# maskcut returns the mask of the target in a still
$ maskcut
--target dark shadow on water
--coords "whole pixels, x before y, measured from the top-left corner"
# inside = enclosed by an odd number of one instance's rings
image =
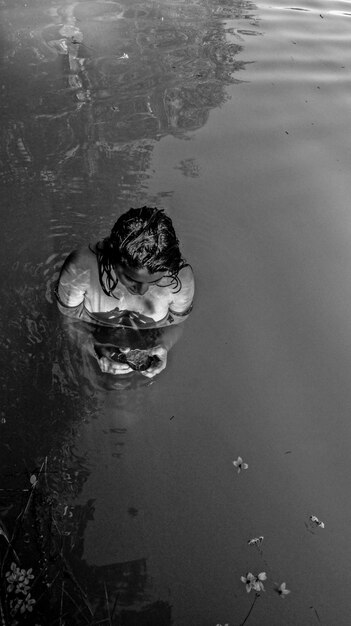
[[[145,502],[138,503],[137,494],[129,493],[130,481],[141,479],[134,465],[143,453],[144,442],[139,439],[138,425],[151,381],[137,372],[124,377],[124,382],[102,374],[93,359],[82,359],[80,353],[74,351],[74,336],[62,331],[62,320],[55,315],[51,320],[57,329],[53,337],[48,327],[41,326],[41,341],[37,344],[36,359],[44,361],[43,346],[54,353],[54,379],[49,368],[46,381],[42,371],[37,372],[41,385],[41,394],[36,393],[37,376],[31,376],[27,361],[22,360],[22,386],[13,413],[9,410],[2,428],[1,448],[6,452],[1,457],[0,518],[0,563],[2,568],[1,603],[8,624],[16,615],[15,600],[23,596],[10,589],[5,573],[10,571],[11,563],[26,569],[33,568],[35,578],[32,587],[32,597],[37,598],[32,614],[25,610],[22,618],[25,623],[58,624],[65,619],[68,625],[95,624],[108,619],[111,624],[166,625],[172,623],[170,602],[160,597],[148,574],[148,546],[144,538],[145,530],[143,518]],[[101,346],[114,339],[108,330],[91,326],[89,330]],[[30,411],[38,416],[38,421],[28,424],[28,436],[18,441],[18,434],[26,431],[24,423]],[[134,341],[150,346],[151,336]],[[23,404],[29,397],[33,402],[29,408]],[[13,349],[18,349],[21,339],[19,335]]]

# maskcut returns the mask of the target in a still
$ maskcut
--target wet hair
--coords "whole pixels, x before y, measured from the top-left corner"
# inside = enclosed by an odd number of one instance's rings
[[[172,285],[175,291],[179,291],[181,287],[181,282],[178,276],[180,269],[187,265],[180,252],[178,239],[174,230],[171,219],[166,215],[163,209],[153,208],[145,206],[139,208],[132,208],[119,217],[112,229],[110,235],[96,245],[96,252],[98,263],[100,284],[106,295],[113,296],[113,291],[117,285],[118,281],[113,272],[116,264],[124,264],[135,269],[145,269],[151,273],[165,272],[163,273],[171,278],[168,285]]]

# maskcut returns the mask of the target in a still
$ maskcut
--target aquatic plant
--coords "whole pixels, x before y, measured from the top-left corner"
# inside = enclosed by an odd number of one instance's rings
[[[248,469],[248,464],[245,462],[243,460],[241,456],[237,456],[239,457],[237,459],[233,461],[233,465],[237,468],[237,472],[239,473],[242,471],[240,470],[244,470]]]
[[[12,562],[10,567],[10,571],[7,571],[5,575],[8,584],[7,589],[8,592],[15,590],[15,593],[26,593],[29,591],[30,585],[29,581],[35,577],[32,573],[32,567],[27,570],[19,568],[16,563]]]
[[[248,619],[257,601],[260,596],[260,591],[265,591],[263,583],[267,578],[266,572],[261,572],[256,576],[249,571],[245,576],[241,576],[240,580],[245,584],[247,593],[251,593],[251,590],[255,591],[255,595],[253,601],[247,614],[240,626],[244,626]]]
[[[6,525],[0,521],[0,626],[18,626],[23,623],[39,625],[42,623],[62,625],[68,621],[78,626],[106,623],[111,626],[119,607],[120,595],[119,591],[112,599],[111,592],[104,583],[104,599],[103,592],[95,594],[92,603],[64,554],[72,548],[72,531],[77,523],[66,500],[67,496],[72,494],[77,487],[73,485],[70,476],[72,468],[54,465],[55,456],[50,467],[47,456],[34,472],[29,473],[26,485],[21,489],[11,490],[12,501],[17,494],[20,502],[13,501],[12,523],[7,518]],[[37,563],[37,572],[32,571],[31,562]]]
[[[6,611],[11,621],[11,626],[13,626],[19,622],[15,619],[18,613],[22,615],[27,612],[31,613],[36,602],[36,601],[31,594],[31,582],[34,578],[33,572],[32,568],[26,569],[18,567],[15,562],[12,562],[9,570],[5,573],[6,589]],[[6,626],[5,616],[3,606],[1,607],[2,626]]]

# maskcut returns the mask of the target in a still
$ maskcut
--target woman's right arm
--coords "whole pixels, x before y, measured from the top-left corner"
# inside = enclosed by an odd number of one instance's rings
[[[81,251],[75,250],[67,257],[62,267],[55,293],[58,307],[61,313],[69,317],[74,318],[81,319],[83,315],[85,294],[89,284],[90,272],[89,268],[84,266]]]
[[[95,350],[95,344],[92,327],[86,320],[84,308],[85,297],[90,285],[90,276],[91,269],[84,250],[75,250],[68,256],[63,265],[55,292],[58,307],[60,311],[66,318],[64,326],[67,334],[76,346],[85,354],[89,354],[96,359],[102,372],[114,374],[124,374],[132,371],[130,367],[123,363],[116,363],[106,355],[98,355]],[[77,320],[81,320],[83,323],[77,325]]]

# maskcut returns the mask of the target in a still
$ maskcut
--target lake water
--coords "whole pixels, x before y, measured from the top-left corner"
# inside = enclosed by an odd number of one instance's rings
[[[247,593],[240,577],[266,571],[267,579],[246,622],[251,626],[348,626],[351,614],[349,559],[351,440],[351,214],[350,139],[351,2],[347,0],[307,0],[293,6],[286,0],[254,4],[243,0],[45,1],[1,0],[1,159],[2,165],[1,328],[0,507],[1,605],[6,626],[18,623],[59,625],[106,624],[124,626],[238,626],[244,623],[255,596]],[[164,207],[170,215],[197,280],[196,306],[171,354],[167,369],[151,383],[137,373],[128,387],[90,369],[69,341],[53,299],[53,287],[64,258],[75,246],[104,237],[125,209],[146,204]],[[14,595],[4,575],[12,562],[35,573],[30,596],[37,601],[32,612],[15,610]],[[240,456],[248,466],[239,473],[233,462]],[[284,581],[291,594],[280,598],[277,589]],[[264,536],[260,546],[248,545],[249,539]],[[311,514],[325,524],[311,523]]]

